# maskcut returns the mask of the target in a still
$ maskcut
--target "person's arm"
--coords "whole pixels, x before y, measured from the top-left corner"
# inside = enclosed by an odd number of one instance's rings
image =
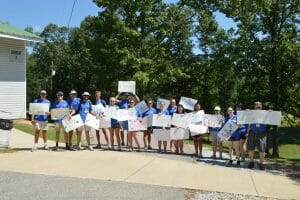
[[[139,103],[140,102],[140,98],[134,93],[133,93],[136,103]]]
[[[122,94],[119,92],[118,93],[115,98],[117,99],[115,100],[118,100],[120,95]]]
[[[34,121],[35,115],[36,114],[32,114],[31,119],[31,123],[34,124],[35,120]]]

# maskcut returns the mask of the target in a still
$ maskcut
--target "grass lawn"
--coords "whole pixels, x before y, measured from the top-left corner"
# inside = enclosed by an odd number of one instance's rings
[[[0,154],[3,153],[13,153],[16,151],[14,149],[10,148],[0,148]]]

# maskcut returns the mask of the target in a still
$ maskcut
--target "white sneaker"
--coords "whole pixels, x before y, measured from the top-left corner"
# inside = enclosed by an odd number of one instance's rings
[[[37,147],[35,143],[31,150],[31,152],[33,152],[37,150]]]
[[[88,150],[93,151],[94,151],[93,147],[90,145],[88,145]]]
[[[49,150],[49,148],[47,144],[45,144],[44,147],[45,150]]]

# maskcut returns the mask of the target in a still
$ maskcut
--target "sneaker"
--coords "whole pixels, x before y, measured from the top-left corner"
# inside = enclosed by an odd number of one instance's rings
[[[254,162],[250,162],[248,166],[249,169],[253,169],[254,167]]]
[[[75,148],[77,151],[81,150],[81,147],[80,146],[76,146]]]
[[[87,148],[89,149],[87,150],[94,151],[93,147],[90,145],[89,144]]]
[[[240,161],[238,159],[237,164],[239,167],[240,165]]]
[[[54,147],[53,151],[54,150],[55,151],[59,151],[59,147],[58,146]]]
[[[233,162],[233,160],[229,160],[228,163],[228,165],[231,165]]]
[[[241,161],[244,162],[245,162],[245,158],[242,158]]]
[[[121,151],[121,146],[118,146],[118,151]]]
[[[70,151],[77,151],[77,149],[75,147],[71,146],[69,148]]]
[[[153,149],[149,144],[148,146],[148,150],[152,150]]]
[[[145,145],[144,150],[147,150],[149,148],[146,146]]]
[[[37,146],[35,145],[34,145],[31,150],[31,152],[33,152],[37,150]]]
[[[97,149],[101,149],[101,144],[99,144],[94,148]]]
[[[71,150],[70,146],[66,146],[66,150]]]
[[[112,149],[112,146],[110,145],[108,145],[108,149]]]
[[[49,150],[49,148],[47,144],[44,145],[44,150]]]
[[[216,159],[216,155],[213,155],[209,158]]]
[[[265,170],[265,168],[264,164],[260,163],[259,166],[260,171],[261,170]]]

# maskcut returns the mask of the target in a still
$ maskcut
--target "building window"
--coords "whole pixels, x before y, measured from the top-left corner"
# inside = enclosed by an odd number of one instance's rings
[[[23,58],[22,54],[22,51],[15,50],[11,50],[10,53],[10,58],[9,56],[10,62],[17,62],[21,63],[22,61],[22,56]]]

